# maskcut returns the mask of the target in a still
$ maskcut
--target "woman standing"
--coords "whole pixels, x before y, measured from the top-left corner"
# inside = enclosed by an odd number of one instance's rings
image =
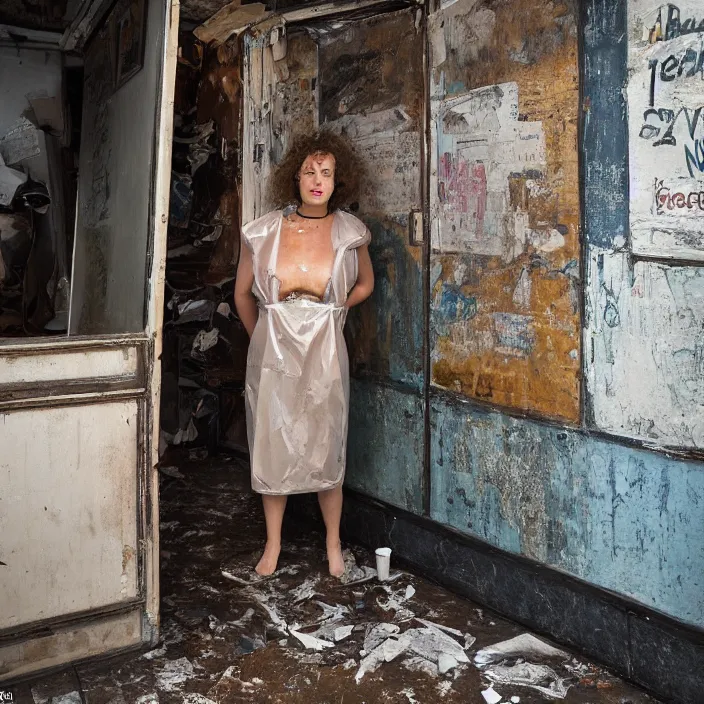
[[[368,247],[370,232],[360,220],[340,208],[353,202],[361,174],[359,164],[345,141],[332,133],[323,132],[296,140],[273,175],[272,192],[280,206],[295,200],[296,206],[273,211],[244,226],[234,299],[239,316],[251,338],[246,371],[246,406],[253,489],[262,494],[267,534],[266,548],[255,570],[262,576],[275,572],[281,545],[281,527],[288,494],[317,492],[327,532],[326,543],[330,574],[340,577],[344,570],[339,534],[346,453],[349,392],[348,356],[342,332],[348,309],[370,297],[375,282]]]

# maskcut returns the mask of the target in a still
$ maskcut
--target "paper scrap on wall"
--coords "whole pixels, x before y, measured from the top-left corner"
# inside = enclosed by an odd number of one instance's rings
[[[541,122],[519,121],[518,84],[510,82],[473,90],[464,95],[443,101],[435,117],[438,139],[437,168],[438,195],[436,203],[439,211],[433,246],[444,252],[468,252],[476,254],[501,256],[509,261],[522,252],[531,235],[527,212],[511,202],[510,179],[516,175],[541,178],[546,164],[545,138]]]
[[[630,0],[629,5],[629,81],[627,90],[629,123],[631,245],[634,252],[667,257],[704,259],[704,10],[699,0],[684,0],[677,4],[662,4],[655,0]]]

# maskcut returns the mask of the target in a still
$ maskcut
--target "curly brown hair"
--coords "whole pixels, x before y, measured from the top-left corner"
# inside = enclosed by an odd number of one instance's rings
[[[318,154],[331,154],[335,160],[335,170],[334,175],[335,187],[328,205],[329,211],[344,208],[356,209],[359,187],[365,167],[346,139],[326,129],[322,129],[313,134],[300,136],[294,139],[280,163],[276,165],[270,178],[269,187],[270,200],[277,207],[283,207],[292,203],[300,203],[300,197],[298,177],[301,166],[308,156]]]

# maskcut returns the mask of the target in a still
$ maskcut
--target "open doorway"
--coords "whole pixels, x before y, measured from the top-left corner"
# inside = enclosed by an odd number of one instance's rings
[[[0,206],[0,448],[0,482],[5,500],[0,516],[2,578],[0,594],[0,681],[99,654],[149,643],[158,635],[158,569],[153,566],[158,551],[155,476],[154,409],[158,403],[159,369],[154,363],[160,341],[162,294],[161,270],[165,247],[169,173],[159,166],[170,161],[173,81],[179,4],[141,0],[87,0],[58,3],[3,3],[0,12],[0,180],[2,199]]]
[[[83,83],[83,60],[79,54],[65,54],[58,46],[59,33],[1,25],[0,30],[0,336],[9,338],[66,334],[68,327],[69,301],[80,142]]]
[[[162,6],[149,11],[145,0],[120,0],[110,3],[93,1],[66,3],[49,30],[43,29],[44,13],[16,10],[16,21],[30,26],[13,26],[12,7],[0,15],[8,24],[0,24],[0,339],[137,334],[145,329],[151,257],[153,183],[158,101],[157,83],[162,71],[160,48]]]
[[[243,392],[248,340],[232,304],[239,247],[239,227],[269,210],[266,180],[295,136],[324,126],[350,138],[370,172],[355,212],[372,229],[372,255],[377,283],[373,300],[352,313],[348,326],[352,375],[364,380],[406,384],[420,396],[423,376],[422,352],[425,334],[422,275],[425,249],[423,233],[425,104],[424,95],[424,14],[415,3],[379,2],[336,7],[321,14],[318,7],[247,18],[251,29],[220,13],[194,31],[182,24],[177,82],[169,242],[167,253],[161,425],[162,452],[171,444],[203,453],[221,448],[247,453]],[[408,466],[420,493],[423,452]]]

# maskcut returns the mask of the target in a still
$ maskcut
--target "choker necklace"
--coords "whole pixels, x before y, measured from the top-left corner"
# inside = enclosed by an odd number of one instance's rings
[[[296,209],[296,214],[305,219],[322,219],[326,218],[329,214],[330,213],[326,213],[326,215],[322,216],[315,216],[305,215],[301,213],[299,209]]]

